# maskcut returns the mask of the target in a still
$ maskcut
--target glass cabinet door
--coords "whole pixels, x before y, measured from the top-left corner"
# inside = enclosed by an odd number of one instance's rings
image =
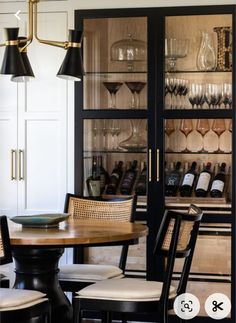
[[[147,116],[147,87],[147,17],[121,17],[119,18],[95,18],[83,20],[84,37],[83,44],[83,52],[85,71],[83,83],[83,109],[87,114],[83,122],[83,194],[92,196],[99,195],[127,195],[137,193],[139,203],[146,201],[147,187]],[[100,179],[100,191],[92,190],[93,185],[97,174]]]
[[[165,206],[169,208],[182,209],[192,203],[201,207],[204,213],[203,219],[192,266],[188,291],[199,298],[201,305],[200,316],[206,316],[204,305],[208,295],[215,293],[223,293],[231,299],[231,264],[232,168],[232,157],[234,153],[232,143],[233,124],[232,85],[232,14],[222,15],[199,15],[166,17],[165,22],[164,113],[163,127],[164,131],[165,171]],[[177,276],[181,269],[179,261],[175,268]]]
[[[147,17],[130,17],[126,18],[84,19],[84,41],[83,39],[85,72],[84,83],[84,109],[147,109]]]

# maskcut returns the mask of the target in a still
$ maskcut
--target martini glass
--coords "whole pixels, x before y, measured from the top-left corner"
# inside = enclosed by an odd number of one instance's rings
[[[131,108],[134,109],[138,109],[140,106],[140,93],[145,86],[146,84],[146,82],[132,81],[134,82],[125,82],[125,83],[131,92]]]
[[[110,95],[109,108],[112,109],[116,108],[116,94],[122,85],[124,83],[118,82],[103,82],[103,84],[108,91]]]

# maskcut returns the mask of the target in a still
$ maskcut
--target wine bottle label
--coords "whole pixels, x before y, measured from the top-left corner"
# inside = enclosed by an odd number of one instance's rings
[[[119,179],[119,174],[117,173],[112,173],[111,176],[111,178],[114,177],[117,179]]]
[[[212,184],[211,191],[213,190],[217,190],[221,192],[223,192],[224,186],[224,182],[220,180],[214,180]]]
[[[196,190],[201,189],[207,191],[208,189],[209,184],[211,177],[210,173],[204,172],[200,174],[196,189]]]
[[[95,196],[100,196],[100,180],[89,180],[88,185],[89,195],[92,196],[97,197]]]
[[[194,175],[190,173],[186,173],[188,174],[185,174],[184,179],[182,185],[182,186],[185,185],[192,186],[193,184],[194,179]]]
[[[179,174],[171,174],[167,179],[167,185],[169,186],[173,186],[178,185],[179,181]]]

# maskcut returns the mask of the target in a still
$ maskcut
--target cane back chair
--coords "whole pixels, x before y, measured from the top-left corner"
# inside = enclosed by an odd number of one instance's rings
[[[73,298],[74,314],[74,323],[81,322],[83,311],[99,311],[104,314],[105,311],[108,315],[103,315],[103,322],[111,322],[113,312],[117,312],[122,313],[123,321],[126,313],[156,313],[156,321],[162,323],[168,323],[168,310],[173,308],[174,301],[177,296],[185,292],[190,269],[202,214],[202,211],[194,205],[190,205],[188,213],[184,213],[167,210],[165,213],[159,229],[156,240],[155,254],[166,257],[163,280],[161,281],[148,281],[129,278],[125,278],[119,281],[115,280],[111,281],[107,280],[96,283],[78,291],[78,295]],[[176,258],[183,258],[183,267],[180,279],[177,287],[172,286],[173,270]]]
[[[79,219],[96,220],[96,221],[109,222],[109,221],[118,223],[121,222],[133,222],[136,205],[137,196],[130,196],[119,198],[97,198],[83,197],[72,194],[67,194],[66,198],[64,211],[70,213],[73,220]],[[129,243],[125,243],[122,245],[119,262],[119,266],[109,265],[76,263],[78,259],[74,259],[75,264],[60,266],[59,278],[60,284],[63,290],[69,292],[75,292],[82,288],[95,282],[101,280],[114,278],[118,279],[123,278],[128,254]],[[74,250],[83,255],[83,247],[81,246]]]

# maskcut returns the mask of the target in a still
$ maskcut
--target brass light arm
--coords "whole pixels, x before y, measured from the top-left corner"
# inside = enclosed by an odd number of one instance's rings
[[[67,41],[63,42],[64,41],[58,41],[44,40],[39,38],[37,34],[37,3],[39,1],[37,1],[35,2],[34,3],[34,35],[37,40],[41,43],[45,44],[62,48],[66,49],[68,47],[68,43]],[[35,0],[28,0],[30,1],[34,1]]]

